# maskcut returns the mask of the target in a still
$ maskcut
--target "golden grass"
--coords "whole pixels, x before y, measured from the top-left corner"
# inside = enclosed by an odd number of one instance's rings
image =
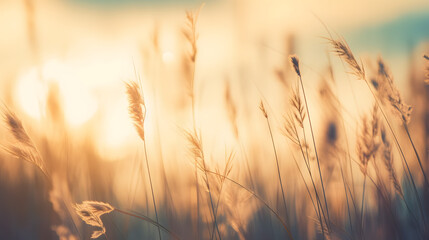
[[[8,146],[2,146],[3,149],[12,156],[18,159],[24,160],[33,164],[39,168],[46,176],[48,176],[48,172],[46,164],[44,160],[41,156],[36,146],[30,138],[25,129],[21,121],[14,112],[13,112],[7,107],[3,107],[3,114],[5,123],[8,128],[9,132],[13,135],[16,142],[12,145]]]
[[[125,82],[129,116],[143,146],[144,158],[131,167],[140,174],[139,179],[128,178],[127,161],[101,162],[101,157],[94,153],[89,139],[83,145],[64,144],[59,147],[48,144],[56,141],[47,135],[35,142],[24,127],[23,121],[9,107],[3,106],[4,124],[13,140],[1,148],[11,156],[29,162],[35,166],[51,181],[59,181],[67,194],[62,203],[53,201],[55,212],[68,207],[77,199],[106,199],[110,202],[88,201],[73,205],[76,214],[85,224],[98,228],[91,233],[91,238],[124,239],[140,236],[147,238],[163,237],[161,231],[176,239],[251,239],[268,238],[295,239],[365,239],[398,237],[404,239],[408,237],[425,239],[427,235],[427,192],[429,188],[425,172],[426,162],[420,158],[421,141],[418,137],[415,145],[408,126],[416,123],[411,119],[415,107],[407,104],[384,60],[379,57],[375,75],[365,71],[364,63],[355,57],[345,39],[328,39],[333,51],[346,65],[352,75],[365,82],[374,99],[372,110],[360,119],[345,120],[341,113],[347,111],[330,85],[335,85],[334,74],[335,69],[329,62],[328,77],[321,73],[323,81],[319,92],[322,98],[321,103],[312,102],[309,94],[316,84],[303,84],[309,79],[305,59],[301,61],[296,54],[287,58],[296,81],[291,81],[287,71],[277,70],[275,75],[287,89],[286,101],[265,97],[260,90],[259,113],[255,103],[247,99],[240,101],[237,89],[232,89],[231,81],[226,81],[223,95],[219,94],[225,115],[208,123],[196,107],[197,96],[202,93],[195,86],[196,78],[195,74],[198,52],[204,50],[197,47],[198,33],[196,25],[202,5],[196,12],[186,12],[186,25],[181,31],[186,40],[186,58],[181,63],[186,67],[184,76],[191,100],[191,109],[180,109],[188,117],[173,119],[181,111],[174,111],[167,120],[174,124],[193,121],[191,127],[185,127],[184,137],[171,140],[174,146],[163,153],[161,147],[151,143],[155,137],[169,138],[173,133],[159,130],[153,135],[147,110],[159,107],[148,95],[145,100],[141,79]],[[58,90],[54,85],[49,93],[47,119],[54,123],[64,121]],[[73,236],[87,237],[81,226],[74,225],[74,215],[67,216],[63,214],[55,225],[58,236],[61,230]],[[225,152],[221,153],[217,146],[225,129],[231,129],[235,146],[224,145]],[[232,125],[210,136],[204,130],[215,126],[223,117]],[[416,164],[409,164],[411,158],[403,141],[409,141],[417,159]],[[151,42],[157,54],[162,53],[157,30]],[[161,175],[172,183],[172,192],[156,182]],[[398,117],[402,132],[396,129],[394,119],[383,109],[387,108]],[[259,121],[263,117],[266,125],[256,125],[251,118],[253,112],[258,112]],[[36,194],[43,197],[58,190],[49,186]],[[124,182],[139,190],[138,193],[122,191]],[[49,168],[55,158],[66,164],[60,168]],[[169,160],[166,165],[169,171],[157,168],[164,157]],[[124,200],[132,197],[131,209],[123,210]],[[329,117],[324,119],[313,112],[315,108]],[[402,169],[398,172],[397,157],[398,153],[401,158]],[[362,172],[355,179],[352,171],[357,168]],[[279,125],[286,142],[277,136]],[[287,105],[285,113],[276,107],[282,104]],[[131,222],[130,217],[142,220],[143,224]],[[190,159],[194,169],[182,164]],[[181,156],[186,147],[191,156]],[[167,193],[174,204],[166,204]],[[356,130],[354,136],[348,139],[351,129]],[[80,153],[73,156],[68,147]],[[154,118],[158,125],[166,120]],[[319,125],[327,126],[326,131],[321,131]],[[241,200],[239,196],[242,192],[248,195]],[[248,109],[243,108],[249,101],[252,106]],[[160,148],[160,154],[150,150]],[[239,147],[241,151],[227,151]],[[68,139],[67,132],[60,136]],[[61,127],[68,131],[65,122]],[[200,109],[206,107],[202,100]],[[348,150],[353,147],[357,148],[355,152]],[[258,135],[258,129],[266,135]],[[52,170],[56,178],[50,178]],[[211,136],[215,141],[206,141]],[[280,122],[276,118],[283,115]],[[378,166],[382,161],[384,168]]]

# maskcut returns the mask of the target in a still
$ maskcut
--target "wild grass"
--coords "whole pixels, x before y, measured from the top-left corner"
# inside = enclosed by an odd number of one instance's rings
[[[184,28],[180,30],[186,57],[177,64],[182,76],[175,72],[170,80],[164,72],[156,77],[149,74],[125,82],[126,93],[121,93],[128,98],[128,114],[142,148],[144,160],[138,153],[130,160],[135,144],[121,151],[131,151],[124,159],[108,162],[105,155],[95,151],[93,144],[99,139],[91,137],[91,128],[95,128],[100,118],[82,132],[67,126],[57,86],[51,86],[47,100],[47,114],[39,121],[30,118],[9,100],[2,105],[4,136],[1,143],[3,151],[0,156],[2,187],[11,193],[0,196],[0,206],[7,222],[0,221],[0,235],[8,239],[21,239],[29,236],[38,239],[246,239],[428,239],[429,184],[427,177],[427,129],[419,136],[419,130],[425,126],[416,120],[428,112],[426,106],[407,98],[393,80],[394,76],[380,56],[375,67],[355,56],[344,38],[327,38],[334,54],[347,65],[347,72],[359,80],[370,93],[372,108],[362,104],[365,114],[360,118],[349,113],[353,108],[341,100],[337,84],[341,81],[335,74],[341,71],[329,59],[327,71],[320,74],[320,90],[312,79],[310,66],[296,55],[286,55],[291,72],[284,69],[274,71],[279,82],[265,80],[258,99],[252,94],[248,82],[233,81],[247,78],[241,75],[227,77],[220,90],[209,84],[204,73],[197,74],[199,53],[207,50],[198,46],[197,24],[200,10],[186,12]],[[165,102],[177,100],[164,89],[159,89],[160,96],[151,95],[147,86],[152,77],[160,82],[156,86],[172,86],[174,80],[187,91],[176,91],[186,100],[182,107],[167,108]],[[150,43],[163,70],[174,71],[161,61],[161,47],[156,28]],[[284,88],[268,93],[262,90],[275,88],[280,83]],[[205,101],[204,93],[216,103],[214,107]],[[211,109],[216,107],[215,116],[207,115]],[[29,24],[33,41],[35,28]],[[160,149],[162,140],[168,148]],[[176,134],[169,125],[176,125]],[[22,236],[12,231],[26,232]],[[9,181],[15,175],[16,182]],[[149,56],[144,61],[153,61]],[[118,126],[122,131],[127,126]],[[132,174],[139,172],[137,179]],[[425,54],[423,61],[429,61]],[[282,90],[280,97],[275,94]]]
[[[129,104],[129,113],[130,115],[136,130],[144,145],[144,151],[150,187],[154,209],[156,218],[156,222],[159,224],[158,212],[157,210],[155,197],[152,180],[148,157],[147,152],[146,141],[144,131],[144,123],[146,116],[146,108],[141,87],[141,80],[140,84],[135,81],[131,81],[133,82],[126,83],[126,86]],[[161,231],[158,226],[159,239],[162,239],[161,235]],[[141,169],[141,174],[142,172],[142,166]]]

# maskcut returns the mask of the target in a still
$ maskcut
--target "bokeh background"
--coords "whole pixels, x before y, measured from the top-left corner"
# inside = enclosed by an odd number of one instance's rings
[[[189,46],[181,31],[186,24],[185,11],[198,9],[203,1],[187,0],[1,0],[0,5],[0,95],[1,103],[16,112],[52,171],[52,185],[46,184],[44,178],[32,164],[12,158],[3,151],[0,155],[0,237],[6,239],[89,239],[92,230],[73,213],[73,203],[95,199],[154,217],[146,176],[138,167],[144,156],[143,146],[130,120],[124,82],[141,78],[147,109],[145,126],[148,152],[156,195],[159,201],[160,222],[185,239],[195,239],[194,231],[200,231],[205,240],[205,230],[195,230],[195,183],[192,157],[184,131],[192,129],[191,109],[183,68]],[[356,56],[362,59],[369,76],[377,71],[376,59],[381,55],[389,66],[394,80],[406,101],[415,107],[410,127],[421,154],[427,163],[426,88],[424,81],[425,60],[421,57],[429,52],[429,2],[425,0],[399,1],[377,0],[344,1],[336,0],[293,1],[289,0],[207,0],[199,15],[197,29],[199,35],[195,75],[196,125],[202,136],[206,160],[210,168],[224,167],[227,154],[234,151],[234,162],[231,177],[263,196],[269,204],[281,212],[278,183],[273,151],[265,120],[257,106],[262,99],[269,113],[289,202],[295,211],[294,234],[302,239],[321,239],[307,198],[306,192],[291,156],[299,156],[281,132],[283,117],[289,107],[289,95],[296,79],[288,60],[290,54],[298,55],[318,145],[323,148],[326,127],[332,117],[320,100],[321,84],[328,74],[330,63],[334,71],[336,91],[345,123],[344,132],[350,135],[347,141],[353,153],[358,121],[373,105],[372,96],[366,85],[348,73],[349,69],[333,54],[327,38],[344,38]],[[280,239],[286,236],[274,218],[248,193],[232,186],[225,190],[225,202],[219,214],[221,230],[226,239]],[[113,215],[105,221],[108,239],[157,239],[157,228],[128,217]],[[344,202],[344,197],[337,194],[340,187],[334,174],[327,189],[333,205]],[[0,143],[4,146],[15,144],[5,124],[0,130]],[[210,226],[210,210],[201,209],[207,216],[200,221]],[[234,126],[227,104],[235,105]],[[337,209],[339,220],[345,209]],[[418,169],[416,162],[412,161],[412,169]],[[406,150],[407,154],[413,156],[412,148]],[[398,122],[395,126],[401,136],[400,126]],[[360,186],[362,180],[358,176],[356,182]],[[371,193],[368,207],[371,213]]]

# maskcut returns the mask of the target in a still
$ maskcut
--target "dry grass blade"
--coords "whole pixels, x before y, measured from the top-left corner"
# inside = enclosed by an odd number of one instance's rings
[[[343,39],[336,40],[328,38],[328,40],[331,44],[335,53],[348,64],[351,70],[351,73],[358,77],[361,80],[365,80],[365,71],[362,63],[360,64],[359,64],[345,40]]]
[[[139,136],[143,141],[145,140],[144,131],[144,124],[146,113],[146,108],[141,88],[139,84],[135,81],[131,81],[124,84],[126,84],[126,92],[128,97],[129,107],[129,113],[137,132]]]
[[[93,233],[91,237],[91,238],[95,239],[99,237],[103,234],[105,234],[106,230],[102,221],[100,217],[104,214],[108,213],[114,210],[114,209],[110,204],[101,202],[93,201],[83,201],[83,203],[81,204],[76,204],[75,207],[76,212],[81,219],[86,223],[89,225],[101,228],[101,230],[95,231]]]
[[[47,177],[48,175],[46,164],[40,154],[35,145],[27,133],[20,119],[8,108],[4,106],[3,113],[5,122],[9,130],[14,137],[17,142],[14,146],[1,146],[4,150],[13,156],[19,159],[24,160],[36,165]]]

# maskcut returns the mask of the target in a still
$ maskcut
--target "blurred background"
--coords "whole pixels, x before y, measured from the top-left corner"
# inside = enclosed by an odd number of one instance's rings
[[[147,110],[145,125],[149,161],[152,167],[155,192],[159,202],[160,221],[184,239],[195,239],[195,193],[194,166],[184,131],[192,129],[191,107],[184,69],[189,48],[181,30],[186,26],[186,10],[197,10],[203,2],[193,0],[1,0],[0,8],[0,100],[17,114],[53,173],[50,185],[31,164],[14,159],[2,151],[0,163],[0,208],[4,215],[0,220],[0,235],[8,239],[88,239],[92,230],[73,213],[73,204],[85,200],[99,200],[154,217],[146,174],[137,168],[144,157],[143,144],[136,133],[129,116],[125,82],[141,79]],[[265,121],[258,107],[262,99],[269,114],[282,172],[290,202],[298,211],[309,208],[304,216],[296,216],[293,233],[306,239],[320,238],[313,220],[307,221],[313,214],[310,202],[299,204],[307,195],[291,157],[294,151],[281,132],[283,117],[289,106],[289,98],[296,79],[288,60],[290,53],[298,56],[318,144],[322,147],[327,122],[332,118],[320,99],[321,84],[332,66],[336,87],[336,95],[343,108],[346,134],[355,135],[357,122],[374,102],[366,85],[348,73],[349,69],[333,54],[327,38],[344,38],[357,58],[361,58],[369,76],[377,71],[376,58],[382,56],[406,102],[414,106],[413,119],[410,125],[420,151],[427,162],[425,117],[427,95],[423,81],[425,65],[423,54],[429,53],[429,2],[425,0],[399,1],[377,0],[344,1],[336,0],[268,0],[207,0],[200,12],[197,24],[198,35],[194,85],[196,125],[201,134],[208,168],[223,167],[228,153],[234,152],[234,165],[231,176],[262,196],[268,203],[281,211],[273,149]],[[221,231],[226,239],[282,239],[285,235],[274,218],[247,193],[232,187],[225,194],[226,203],[219,212]],[[158,233],[153,226],[122,216],[114,215],[105,221],[108,239],[155,239]],[[3,147],[16,143],[3,123],[0,140]],[[345,198],[334,194],[338,187],[333,179],[327,194],[343,204]],[[210,210],[202,209],[207,215],[201,224],[210,222]],[[349,137],[350,150],[354,151],[354,137]],[[345,213],[338,209],[338,220]],[[413,160],[412,168],[418,168]]]

